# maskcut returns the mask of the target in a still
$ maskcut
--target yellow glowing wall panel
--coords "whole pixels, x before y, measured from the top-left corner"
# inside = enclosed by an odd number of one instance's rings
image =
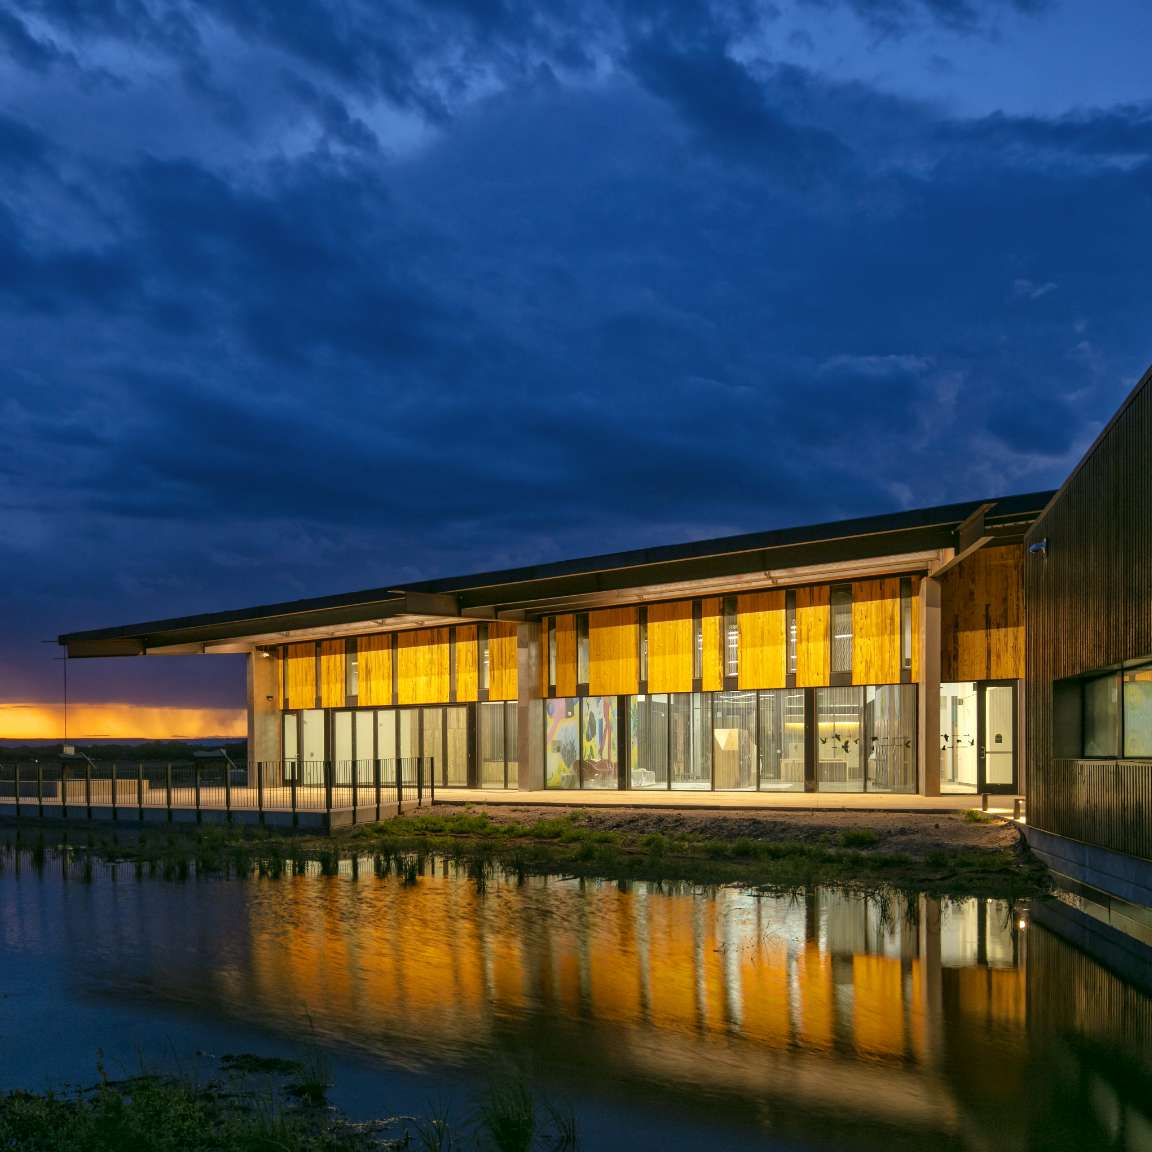
[[[387,634],[358,637],[357,646],[358,676],[357,701],[360,706],[386,706],[392,704],[392,636]]]
[[[345,640],[323,640],[319,646],[321,705],[326,708],[343,707],[345,703],[346,679]]]
[[[920,597],[922,577],[915,575],[912,579],[912,639],[911,662],[911,679],[913,683],[919,683],[921,676],[921,660],[922,626],[921,603]]]
[[[518,698],[518,687],[517,624],[508,622],[491,622],[488,626],[489,690],[489,699],[510,701]],[[546,653],[545,649],[545,672],[546,676]]]
[[[468,702],[477,700],[478,680],[478,630],[476,625],[457,626],[455,636],[455,662],[456,688],[455,697],[458,702]]]
[[[723,686],[722,639],[722,599],[718,597],[701,600],[701,621],[702,655],[701,667],[703,691],[721,691]]]
[[[555,696],[560,697],[571,697],[577,694],[577,652],[576,619],[574,615],[568,614],[555,617],[555,650],[556,654],[555,683]]]
[[[691,601],[653,604],[647,608],[647,683],[649,693],[691,692],[693,675],[693,622]]]
[[[870,1055],[902,1056],[905,1048],[903,990],[901,963],[899,959],[874,955],[858,954],[853,957],[853,1017],[854,1039],[857,1049]]]
[[[1023,677],[1022,549],[1018,546],[981,548],[941,577],[941,678],[944,683],[985,679],[1015,679]]]
[[[310,642],[286,645],[284,649],[287,694],[286,707],[290,709],[313,708],[316,702],[316,647],[314,642]]]
[[[868,685],[893,684],[900,682],[900,577],[853,582],[852,588],[852,675],[854,684]]]
[[[636,608],[629,607],[590,612],[588,618],[589,640],[589,694],[596,695],[636,694],[638,690],[638,626]]]
[[[540,689],[542,697],[548,697],[550,693],[550,681],[549,662],[550,658],[549,645],[549,622],[546,617],[539,622],[539,643]]]
[[[399,705],[446,703],[449,699],[450,678],[449,671],[449,629],[445,627],[397,633],[397,696]]]
[[[739,634],[738,682],[741,689],[771,689],[785,687],[786,680],[786,594],[782,589],[737,596],[737,615]]]
[[[829,621],[829,586],[823,585],[797,588],[796,593],[796,625],[797,633],[796,656],[796,687],[813,687],[826,686],[829,682],[830,654]]]

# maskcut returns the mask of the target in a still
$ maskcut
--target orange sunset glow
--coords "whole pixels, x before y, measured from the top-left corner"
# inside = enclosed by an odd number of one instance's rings
[[[154,739],[220,737],[242,737],[246,735],[245,711],[240,708],[209,708],[144,706],[121,702],[91,703],[78,702],[68,706],[68,739],[102,738],[123,739]],[[63,736],[63,709],[60,703],[26,702],[0,702],[0,739],[26,740],[59,739]]]

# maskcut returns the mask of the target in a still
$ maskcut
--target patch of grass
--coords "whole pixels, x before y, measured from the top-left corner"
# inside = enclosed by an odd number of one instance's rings
[[[966,822],[980,824],[987,824],[996,822],[997,818],[977,809],[969,809],[964,811],[963,818]]]
[[[879,843],[879,836],[874,830],[867,828],[856,828],[846,830],[840,834],[839,841],[840,845],[845,848],[853,848],[872,847]]]

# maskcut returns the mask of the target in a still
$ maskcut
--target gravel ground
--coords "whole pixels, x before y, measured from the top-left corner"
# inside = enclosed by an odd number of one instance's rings
[[[1017,828],[1011,821],[996,819],[986,823],[969,821],[959,814],[941,812],[907,813],[856,811],[765,813],[744,811],[638,808],[593,809],[578,807],[539,806],[469,805],[467,811],[487,814],[494,823],[527,823],[569,815],[580,824],[594,829],[636,834],[687,834],[715,840],[749,839],[782,842],[836,840],[845,830],[870,829],[879,837],[874,849],[920,856],[943,849],[1000,850],[1014,847],[1020,838]]]

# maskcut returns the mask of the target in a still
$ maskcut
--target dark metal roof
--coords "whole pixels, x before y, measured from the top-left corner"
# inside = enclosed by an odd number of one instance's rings
[[[71,655],[135,654],[147,647],[223,640],[263,633],[329,626],[407,615],[484,616],[536,609],[549,599],[606,593],[657,584],[730,577],[777,568],[831,563],[955,546],[957,528],[983,505],[991,505],[984,517],[987,532],[998,542],[1018,541],[1053,496],[1051,491],[986,500],[601,555],[504,570],[407,583],[355,592],[64,634],[58,638]]]

